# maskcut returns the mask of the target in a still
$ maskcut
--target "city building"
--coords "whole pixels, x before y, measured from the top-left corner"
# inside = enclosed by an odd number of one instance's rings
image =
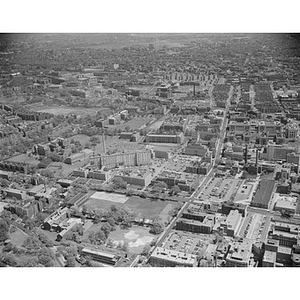
[[[270,202],[273,196],[273,194],[275,190],[276,185],[276,181],[274,180],[261,180],[258,185],[255,195],[252,201],[251,202],[251,206],[260,208],[269,209]]]
[[[174,267],[178,266],[185,267],[196,267],[197,265],[197,256],[192,254],[185,253],[173,250],[168,250],[161,247],[157,247],[153,252],[150,257],[149,262],[152,266],[157,267]]]
[[[45,219],[43,224],[42,227],[43,229],[51,231],[55,231],[60,232],[61,230],[60,224],[68,218],[69,214],[69,210],[66,206],[65,208],[60,208],[58,209]]]
[[[146,143],[170,143],[179,144],[183,143],[184,139],[184,137],[183,133],[175,134],[170,134],[148,133],[146,136]]]
[[[120,166],[134,166],[145,165],[150,164],[152,159],[150,150],[141,150],[139,151],[127,152],[123,153],[119,153],[108,155],[102,155],[100,156],[99,165],[100,168],[104,167],[107,168],[114,168]]]
[[[92,258],[92,259],[96,261],[104,264],[113,266],[117,263],[120,258],[117,254],[100,251],[96,249],[91,249],[86,247],[84,248],[83,248],[81,252],[83,256],[88,256]]]
[[[279,241],[279,245],[282,246],[291,248],[295,245],[296,245],[299,238],[300,229],[299,225],[298,225],[287,223],[280,222],[276,221],[274,225],[270,234],[270,238],[274,239]]]
[[[78,194],[71,198],[67,203],[67,204],[69,207],[73,206],[77,208],[78,208],[84,204],[89,198],[87,193],[78,193]]]
[[[244,241],[242,242],[238,242],[236,241],[231,244],[230,245],[229,251],[226,258],[226,267],[254,267],[255,265],[254,256],[252,252],[252,244],[253,243]]]
[[[298,197],[295,196],[281,195],[277,193],[275,193],[274,196],[274,200],[275,204],[274,207],[274,211],[279,211],[288,213],[292,214],[292,215],[296,213],[296,210],[298,201]]]
[[[16,189],[12,188],[6,188],[4,191],[6,192],[6,196],[9,198],[15,198],[19,200],[24,200],[26,197],[26,193],[27,192]]]
[[[225,235],[233,237],[236,236],[237,233],[242,223],[243,218],[239,211],[237,210],[231,210],[229,214],[224,222],[221,222],[220,227],[223,231]]]
[[[87,162],[92,155],[93,153],[93,151],[89,149],[85,149],[80,152],[81,153],[76,153],[71,155],[65,159],[65,163],[67,164],[71,164],[71,165],[78,162],[85,161]]]
[[[176,223],[176,229],[179,230],[191,232],[196,233],[211,234],[214,226],[215,224],[215,216],[213,215],[205,215],[205,213],[201,221],[199,220],[180,218]]]
[[[59,225],[57,230],[59,230],[59,232],[57,236],[57,241],[59,241],[64,238],[67,234],[71,233],[73,229],[74,228],[79,224],[81,224],[81,219],[73,218],[69,218],[71,219],[66,219],[62,222]]]
[[[153,177],[150,172],[150,170],[146,169],[138,168],[140,169],[130,169],[118,170],[117,175],[116,173],[115,178],[118,177],[123,179],[123,180],[129,184],[143,186],[143,187],[148,186],[153,178]]]
[[[185,148],[184,153],[187,155],[195,155],[200,157],[204,157],[208,154],[209,148],[204,145],[203,145],[199,142],[189,142]]]

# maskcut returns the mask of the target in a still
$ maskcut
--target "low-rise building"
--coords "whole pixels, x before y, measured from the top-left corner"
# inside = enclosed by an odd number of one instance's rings
[[[66,164],[71,164],[71,165],[77,162],[84,161],[88,161],[90,157],[93,153],[93,151],[89,149],[85,149],[80,152],[81,153],[76,153],[66,158],[65,161]]]
[[[119,256],[113,253],[111,253],[100,251],[96,249],[92,249],[85,247],[81,252],[83,256],[88,256],[92,258],[94,260],[107,265],[115,265],[118,261],[120,258]]]
[[[55,231],[59,232],[61,231],[60,224],[65,220],[66,220],[69,215],[69,210],[66,206],[65,208],[60,208],[54,212],[44,220],[44,222],[42,226],[43,229],[51,231]]]
[[[26,194],[25,191],[22,191],[17,189],[11,188],[7,188],[5,189],[6,195],[9,198],[15,198],[19,200],[23,200],[26,198]]]
[[[206,215],[203,219],[202,221],[195,220],[191,219],[180,218],[176,223],[176,229],[179,230],[191,232],[195,233],[199,233],[208,234],[212,233],[213,228],[215,223],[215,219],[214,215]]]
[[[81,224],[81,220],[79,219],[74,218],[70,218],[65,220],[59,224],[59,232],[57,236],[57,240],[59,241],[63,238],[69,233],[73,231],[71,230],[76,227],[79,224]]]
[[[228,254],[226,258],[226,267],[254,267],[255,263],[254,258],[254,256],[252,252],[252,243],[245,241],[241,242],[233,242],[230,246]]]
[[[69,200],[67,204],[69,207],[73,206],[78,208],[85,203],[88,199],[88,194],[86,193],[79,193],[73,197]]]
[[[228,236],[234,237],[237,233],[242,223],[243,218],[239,211],[237,210],[231,210],[229,214],[224,222],[221,222],[220,226],[223,230],[224,233]]]
[[[148,169],[127,169],[123,170],[118,170],[118,172],[115,177],[119,177],[129,184],[135,185],[139,185],[144,187],[149,185],[153,177]]]
[[[276,211],[283,211],[291,214],[295,214],[297,206],[298,199],[299,198],[294,196],[281,195],[277,193],[275,193],[274,196],[274,200],[275,204],[274,209]]]
[[[186,147],[185,150],[185,154],[188,155],[195,155],[201,157],[205,157],[208,153],[208,147],[205,146],[198,142],[189,142]]]
[[[266,209],[268,209],[275,190],[276,183],[275,180],[261,180],[257,188],[256,193],[253,200],[251,202],[251,206]]]

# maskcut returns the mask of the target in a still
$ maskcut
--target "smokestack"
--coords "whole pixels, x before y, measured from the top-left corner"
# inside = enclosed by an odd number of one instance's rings
[[[245,166],[247,164],[248,150],[248,146],[246,143],[245,154],[244,160],[245,162]]]
[[[256,149],[256,159],[255,166],[257,169],[258,165],[258,149]]]
[[[200,141],[200,133],[198,131],[197,138],[197,143],[201,142]]]
[[[104,154],[106,154],[106,145],[104,135],[104,131],[102,134],[102,138],[103,146]]]
[[[195,93],[196,95],[195,88],[195,82],[193,85],[193,95],[195,99]]]

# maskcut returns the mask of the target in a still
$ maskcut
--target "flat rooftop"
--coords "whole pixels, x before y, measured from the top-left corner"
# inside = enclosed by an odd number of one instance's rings
[[[151,257],[154,257],[166,260],[171,261],[175,263],[184,264],[191,264],[191,265],[195,264],[197,260],[197,256],[196,255],[180,252],[173,250],[168,250],[161,247],[157,247],[152,254]]]
[[[266,250],[264,254],[263,260],[264,262],[275,263],[276,261],[276,252],[268,251]]]
[[[169,250],[175,250],[175,251],[187,253],[196,255],[201,251],[206,249],[210,242],[210,238],[199,235],[176,231],[172,231],[169,235],[165,240],[162,245],[163,248]]]
[[[259,204],[268,205],[271,199],[274,188],[276,183],[275,180],[261,180],[259,184],[254,198],[252,201],[253,204]]]

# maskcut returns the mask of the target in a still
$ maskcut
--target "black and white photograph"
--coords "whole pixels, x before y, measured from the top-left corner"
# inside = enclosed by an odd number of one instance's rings
[[[244,8],[247,18],[243,23],[240,11],[218,21],[224,4],[215,3],[216,14],[199,6],[196,20],[207,18],[197,27],[192,3],[187,9],[192,15],[182,19],[172,15],[172,8],[155,2],[144,3],[143,9],[123,11],[125,4],[116,5],[115,10],[89,6],[89,13],[82,11],[83,20],[68,10],[64,21],[62,10],[53,4],[36,13],[36,20],[18,21],[18,15],[11,19],[14,27],[4,26],[0,34],[0,267],[0,275],[5,277],[6,270],[25,277],[30,276],[30,269],[36,270],[41,277],[50,272],[40,284],[49,292],[65,281],[54,277],[69,274],[72,267],[74,277],[112,276],[109,289],[129,292],[129,297],[148,297],[147,293],[159,283],[165,288],[183,280],[197,276],[217,278],[215,283],[207,288],[212,293],[222,279],[232,277],[232,285],[245,274],[245,289],[255,289],[251,282],[256,275],[270,276],[270,268],[284,278],[284,272],[300,266],[300,27],[287,30],[280,15],[271,15],[280,23],[273,27],[251,28],[257,16]],[[123,287],[113,280],[114,275],[129,277],[134,273],[130,283]],[[135,285],[145,274],[145,288],[137,293]],[[174,276],[171,284],[159,282],[169,275]],[[188,23],[190,18],[193,23],[191,27],[180,29],[181,23]],[[105,15],[105,20],[99,28],[93,25]],[[176,12],[186,4],[173,2],[176,7]],[[208,26],[210,18],[217,26],[212,29]],[[156,21],[164,26],[151,29]],[[143,29],[143,17],[149,27]],[[294,14],[293,8],[289,7],[288,14]],[[259,18],[264,14],[257,8]],[[190,285],[197,287],[197,280]],[[104,280],[100,289],[105,290]]]

